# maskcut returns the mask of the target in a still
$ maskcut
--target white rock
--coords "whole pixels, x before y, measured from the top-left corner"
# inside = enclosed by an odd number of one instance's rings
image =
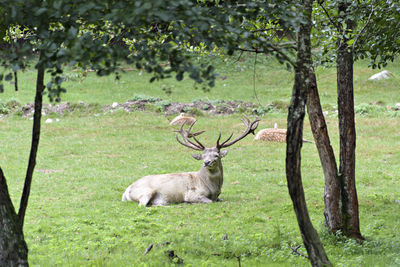
[[[46,119],[45,123],[52,123],[53,121],[54,120],[49,118],[47,119]]]
[[[370,80],[374,80],[378,81],[376,80],[388,79],[392,76],[394,75],[390,72],[386,70],[383,71],[378,73],[377,73],[373,75],[369,78],[367,79]]]
[[[400,110],[400,103],[396,103],[395,105],[395,109]]]
[[[58,118],[56,118],[56,122],[59,122],[61,120]]]
[[[118,105],[118,103],[117,102],[113,102],[111,106],[112,108],[116,108]]]

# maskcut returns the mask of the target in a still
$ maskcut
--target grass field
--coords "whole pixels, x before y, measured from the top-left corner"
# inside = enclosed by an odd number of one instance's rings
[[[249,137],[234,145],[223,160],[225,176],[221,197],[225,201],[204,205],[174,205],[167,207],[142,208],[135,203],[120,202],[124,189],[135,180],[147,174],[192,171],[200,169],[200,163],[191,158],[192,151],[178,144],[168,123],[171,118],[161,113],[117,111],[105,114],[99,109],[86,112],[76,112],[62,116],[51,114],[60,121],[42,125],[42,134],[24,230],[29,249],[29,261],[32,266],[168,266],[178,264],[182,259],[185,266],[238,266],[238,257],[242,266],[309,266],[308,259],[292,254],[291,248],[302,243],[286,184],[285,171],[285,143],[257,143]],[[323,176],[315,144],[304,144],[302,155],[302,174],[309,212],[326,248],[330,260],[337,266],[400,266],[400,117],[399,112],[386,109],[400,102],[400,66],[397,62],[387,67],[396,76],[390,81],[371,82],[366,79],[376,71],[368,69],[365,63],[358,63],[355,70],[355,86],[357,137],[357,186],[360,209],[361,232],[367,239],[363,245],[326,233],[323,224]],[[226,79],[219,79],[216,87],[209,92],[193,89],[193,83],[189,79],[177,84],[173,79],[149,84],[147,74],[129,70],[118,83],[111,77],[98,78],[92,73],[82,80],[72,71],[68,73],[71,80],[65,84],[69,92],[63,96],[63,101],[108,104],[130,100],[135,94],[155,96],[177,102],[191,101],[200,98],[241,100],[256,102],[253,85],[252,59],[245,58],[245,62],[237,62],[233,59],[218,63],[220,72]],[[6,176],[14,203],[19,203],[29,152],[32,121],[15,114],[0,118],[0,164]],[[289,101],[293,75],[272,60],[263,60],[257,65],[256,80],[256,91],[262,105]],[[226,116],[202,116],[195,128],[207,130],[200,139],[210,146],[214,144],[220,130],[227,136],[233,130],[237,135],[242,129],[238,114]],[[20,75],[20,92],[13,92],[10,83],[6,87],[6,92],[0,95],[1,104],[13,99],[21,103],[31,102],[33,98],[34,72],[27,71]],[[325,107],[334,112],[336,106],[335,70],[319,68],[318,73],[321,98]],[[272,127],[275,122],[282,128],[286,125],[286,110],[274,110],[263,116],[259,128]],[[336,114],[330,111],[327,121],[334,150],[338,153],[338,135]],[[313,140],[307,118],[303,132],[306,139]],[[151,243],[154,248],[146,255],[142,254]],[[161,89],[168,87],[173,93],[167,96]],[[177,257],[168,257],[172,250]],[[298,251],[306,253],[303,245]]]

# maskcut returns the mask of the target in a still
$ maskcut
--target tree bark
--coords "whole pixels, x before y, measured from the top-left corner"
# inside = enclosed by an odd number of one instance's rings
[[[346,29],[341,31],[339,35],[337,54],[337,79],[338,101],[339,132],[340,134],[340,163],[339,170],[342,187],[342,203],[343,225],[343,234],[349,237],[362,240],[363,238],[360,232],[359,219],[358,203],[355,180],[355,166],[356,160],[355,156],[356,140],[356,133],[354,115],[354,101],[353,78],[353,53],[352,48],[347,43],[349,39],[345,36],[356,28],[356,23],[349,18],[349,4],[344,1],[339,4],[339,14],[343,14],[343,18],[346,23]]]
[[[301,25],[298,35],[297,46],[297,57],[295,69],[295,78],[291,102],[289,107],[287,133],[286,168],[286,174],[289,193],[291,197],[302,237],[305,246],[312,266],[331,266],[319,237],[311,222],[307,209],[301,177],[301,157],[302,135],[309,76],[309,70],[311,66],[311,45],[310,38],[311,26],[312,0],[303,0],[304,16],[306,23]]]
[[[28,266],[28,249],[26,244],[24,240],[24,236],[19,224],[17,215],[9,195],[7,184],[3,172],[0,167],[0,266],[4,267],[23,266]]]
[[[310,77],[307,102],[307,110],[316,146],[317,147],[325,178],[324,196],[325,210],[324,208],[325,223],[326,227],[332,232],[335,233],[339,230],[341,230],[342,224],[341,195],[341,184],[339,179],[336,161],[333,149],[331,145],[327,127],[321,107],[316,78],[315,74],[312,68],[310,70]]]
[[[29,197],[32,180],[33,173],[36,162],[36,156],[38,148],[40,136],[41,115],[42,109],[42,102],[44,86],[44,68],[39,64],[37,74],[36,88],[35,105],[34,118],[33,122],[32,137],[31,148],[27,170],[25,180],[23,192],[21,197],[20,206],[18,216],[21,232],[23,228],[25,215]]]

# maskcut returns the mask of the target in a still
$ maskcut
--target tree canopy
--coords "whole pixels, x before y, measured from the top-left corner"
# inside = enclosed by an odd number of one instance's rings
[[[218,49],[231,55],[235,50],[245,50],[276,55],[281,62],[290,61],[290,55],[294,50],[293,42],[284,43],[280,42],[284,38],[287,31],[295,29],[302,20],[296,13],[296,6],[290,1],[196,1],[182,0],[170,2],[166,6],[164,1],[156,0],[144,1],[95,1],[55,0],[51,1],[23,0],[10,1],[0,0],[3,16],[0,22],[1,35],[5,36],[12,28],[24,31],[28,42],[19,42],[7,57],[2,57],[2,65],[16,71],[25,67],[26,59],[34,54],[41,54],[36,66],[42,66],[51,73],[52,79],[46,86],[51,98],[59,99],[60,92],[66,92],[61,86],[62,81],[61,74],[65,66],[71,65],[94,69],[100,76],[119,71],[119,66],[123,61],[154,74],[152,80],[168,77],[175,73],[176,79],[181,80],[185,72],[194,80],[199,83],[206,81],[213,87],[215,76],[213,67],[205,64],[197,66],[190,56],[191,46],[203,46],[209,50]],[[275,34],[283,30],[284,37],[280,37]],[[169,63],[168,67],[162,66],[165,61]],[[7,80],[12,77],[6,75]]]

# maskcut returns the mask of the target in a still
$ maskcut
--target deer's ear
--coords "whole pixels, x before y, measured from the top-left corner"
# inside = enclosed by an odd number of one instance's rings
[[[226,156],[228,152],[228,150],[224,150],[220,152],[220,157],[222,158]]]
[[[198,160],[202,160],[202,155],[200,154],[193,154],[191,155],[194,159]]]

